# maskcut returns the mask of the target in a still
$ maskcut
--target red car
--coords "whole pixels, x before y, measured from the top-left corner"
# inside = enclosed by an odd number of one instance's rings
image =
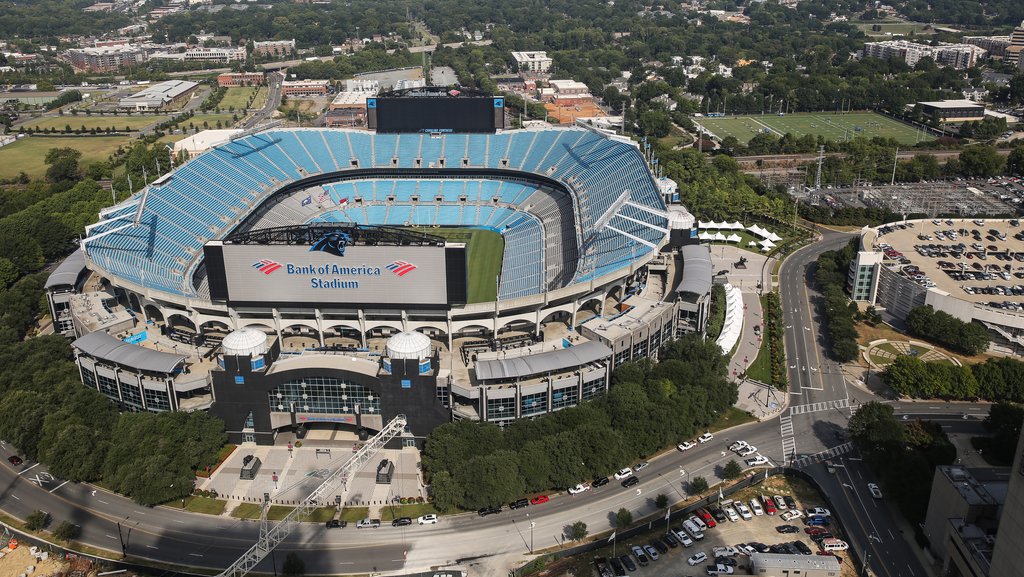
[[[708,528],[714,528],[717,524],[715,520],[708,510],[703,508],[697,510],[697,513],[701,519],[704,521]]]
[[[823,534],[829,531],[828,529],[818,526],[809,526],[804,529],[806,534],[810,535],[814,535]]]
[[[537,505],[545,503],[549,501],[549,497],[545,495],[540,495],[535,497],[530,500],[531,505]]]
[[[777,511],[776,506],[772,498],[767,496],[763,496],[761,500],[762,500],[765,510],[768,515],[775,515]]]
[[[15,455],[13,455],[8,458],[9,463],[14,466],[20,466],[23,462],[23,460],[19,457]]]

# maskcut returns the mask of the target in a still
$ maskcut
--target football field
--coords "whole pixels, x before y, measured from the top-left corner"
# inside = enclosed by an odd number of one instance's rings
[[[451,227],[424,227],[413,229],[425,233],[443,237],[452,242],[467,243],[467,299],[469,303],[492,302],[497,299],[497,288],[495,280],[501,272],[504,247],[504,237],[495,231],[475,228]]]
[[[933,139],[930,135],[920,132],[916,128],[873,112],[861,112],[837,113],[822,112],[818,113],[794,113],[781,116],[773,114],[712,118],[704,117],[693,120],[720,139],[732,136],[744,143],[748,142],[759,133],[769,132],[778,137],[788,133],[798,137],[808,134],[822,136],[828,140],[843,142],[859,137],[869,138],[876,137],[892,138],[905,145],[912,145],[918,142]]]

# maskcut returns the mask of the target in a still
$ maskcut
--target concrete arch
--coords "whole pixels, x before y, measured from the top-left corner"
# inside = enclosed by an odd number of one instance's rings
[[[177,312],[167,315],[166,320],[167,325],[171,327],[176,327],[186,328],[194,332],[196,331],[196,326],[193,320],[185,313]]]
[[[491,329],[490,327],[475,321],[467,321],[460,323],[453,323],[453,332],[452,339],[475,337],[484,338],[489,338],[491,334]]]
[[[163,312],[158,306],[151,304],[145,304],[142,309],[146,318],[154,323],[162,323],[165,319]]]
[[[531,333],[535,331],[537,324],[531,319],[526,319],[521,318],[510,320],[500,325],[498,329],[498,333],[499,335],[504,332],[517,331]]]
[[[127,295],[128,306],[133,310],[139,312],[143,312],[143,306],[138,295],[133,292],[128,292]]]
[[[274,336],[277,334],[276,329],[271,326],[272,321],[263,322],[253,321],[241,321],[240,328],[250,328],[259,330],[269,335]]]
[[[358,320],[324,320],[323,324],[325,336],[329,331],[338,329],[351,330],[361,333],[361,328]]]
[[[232,331],[229,325],[225,322],[221,320],[208,320],[199,324],[199,330],[200,334],[206,334],[211,332],[222,333],[226,334]]]
[[[310,329],[314,332],[319,333],[320,329],[316,321],[312,319],[287,319],[283,318],[278,320],[282,333],[295,327],[302,327]]]

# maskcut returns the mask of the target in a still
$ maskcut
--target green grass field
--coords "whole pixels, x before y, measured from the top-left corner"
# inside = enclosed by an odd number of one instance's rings
[[[215,113],[210,113],[206,114],[202,113],[196,114],[192,117],[180,123],[178,127],[185,128],[194,127],[203,128],[204,121],[210,129],[215,129],[217,121],[221,121],[224,128],[230,128],[234,123],[232,117],[232,113],[223,112],[219,114]],[[238,113],[240,118],[245,114]]]
[[[225,95],[219,104],[219,106],[222,110],[226,110],[232,107],[236,110],[246,109],[249,101],[253,93],[257,91],[259,87],[229,87]]]
[[[23,170],[30,178],[40,178],[45,174],[46,168],[44,158],[48,150],[55,148],[73,148],[82,152],[80,164],[84,166],[94,162],[105,160],[120,146],[131,142],[131,138],[123,136],[55,137],[34,136],[21,139],[0,149],[0,179],[16,178]]]
[[[24,130],[30,128],[34,130],[53,128],[57,130],[63,130],[67,126],[71,126],[72,130],[84,127],[85,129],[114,127],[118,130],[137,130],[168,119],[168,116],[150,115],[112,116],[89,116],[80,114],[52,117],[26,121],[19,129]]]
[[[915,128],[900,122],[872,112],[857,112],[838,114],[827,112],[819,113],[795,113],[782,116],[774,115],[728,116],[720,118],[699,118],[694,121],[719,138],[733,136],[743,143],[749,142],[754,136],[767,130],[778,136],[789,133],[799,137],[809,134],[820,135],[831,141],[842,142],[858,137],[872,138],[876,136],[895,139],[902,144],[911,145],[921,140],[930,140],[927,135],[922,134]]]
[[[501,271],[504,247],[504,239],[499,233],[482,229],[445,227],[437,228],[424,227],[415,229],[426,233],[444,237],[454,242],[463,242],[467,244],[468,294],[468,303],[491,302],[497,299],[497,289],[495,280]]]

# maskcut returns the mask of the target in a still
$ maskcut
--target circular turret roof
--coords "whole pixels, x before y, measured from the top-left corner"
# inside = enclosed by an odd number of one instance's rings
[[[390,358],[395,359],[413,359],[422,360],[430,357],[431,350],[431,343],[430,338],[421,333],[415,332],[401,332],[389,338],[386,344],[387,353]]]
[[[266,353],[268,349],[267,343],[268,339],[267,335],[261,331],[250,328],[244,328],[230,333],[223,339],[222,346],[224,355],[243,356],[257,356]]]

